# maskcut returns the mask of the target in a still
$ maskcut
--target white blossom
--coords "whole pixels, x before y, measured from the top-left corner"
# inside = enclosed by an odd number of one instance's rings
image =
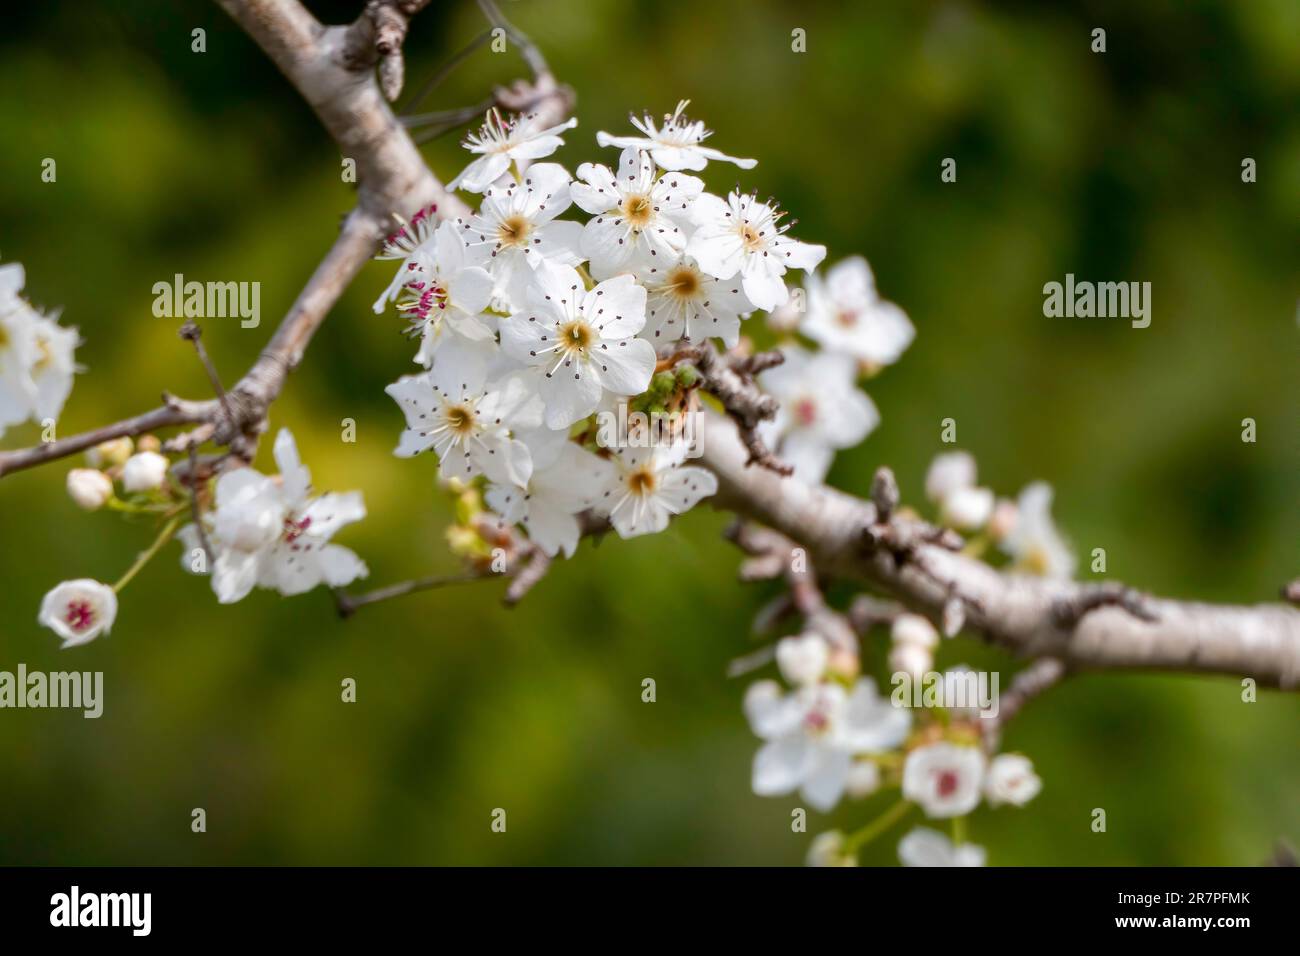
[[[61,582],[44,596],[38,615],[38,623],[54,631],[62,640],[62,648],[85,644],[110,631],[116,617],[118,606],[116,595],[111,587],[92,579],[78,579]]]
[[[21,294],[25,279],[23,267],[18,262],[0,266],[0,436],[8,426],[31,419],[39,422],[48,419],[57,420],[72,388],[76,367],[74,353],[79,341],[78,331],[60,325],[31,307]]]
[[[891,647],[888,657],[888,663],[892,673],[905,673],[917,678],[933,669],[933,651],[939,642],[938,632],[927,619],[915,614],[905,613],[897,616],[891,626]]]
[[[1027,486],[1018,498],[1015,524],[999,545],[1013,558],[1015,569],[1029,573],[1055,579],[1068,579],[1073,576],[1076,562],[1073,552],[1056,527],[1051,516],[1053,493],[1051,486],[1044,482],[1036,482]]]
[[[1042,783],[1034,771],[1032,763],[1024,754],[1004,753],[996,756],[991,760],[984,783],[984,793],[990,805],[1010,804],[1022,807],[1040,792]]]
[[[846,794],[853,799],[862,799],[876,792],[879,788],[881,780],[880,770],[876,763],[868,759],[856,760],[849,768],[846,783]]]
[[[373,306],[376,313],[381,312],[388,301],[395,298],[398,309],[410,322],[408,334],[420,337],[420,346],[414,360],[425,367],[434,369],[436,379],[445,386],[461,373],[468,363],[485,364],[495,339],[495,332],[485,312],[492,298],[495,283],[488,271],[474,262],[467,247],[464,227],[454,222],[444,222],[404,260],[393,281]]]
[[[642,270],[640,277],[647,291],[647,322],[640,335],[655,344],[674,342],[682,338],[698,341],[709,338],[720,338],[728,349],[738,344],[742,317],[754,308],[742,291],[739,276],[722,281],[703,271],[691,257],[684,255],[669,263],[656,263]]]
[[[676,260],[685,248],[692,209],[703,188],[702,180],[683,173],[669,171],[656,179],[656,169],[648,153],[626,148],[621,155],[617,175],[603,164],[584,163],[576,170],[579,181],[570,186],[573,203],[594,216],[584,227],[581,243],[582,253],[590,259],[592,274],[599,280],[621,272]]]
[[[905,313],[897,305],[880,299],[870,267],[864,258],[856,256],[841,261],[829,270],[824,280],[815,272],[808,275],[804,285],[807,295],[807,310],[800,329],[827,350],[843,352],[869,366],[889,365],[898,360],[915,336],[915,330]]]
[[[732,191],[725,200],[708,193],[700,194],[693,207],[693,218],[698,227],[687,244],[687,253],[693,257],[704,271],[719,279],[729,279],[740,275],[742,289],[755,307],[769,311],[786,302],[790,295],[783,279],[788,268],[813,269],[825,258],[826,247],[796,241],[784,235],[790,224],[781,223],[784,214],[774,204],[758,202],[755,195]]]
[[[904,764],[902,783],[902,793],[904,797],[919,804],[928,816],[936,818],[960,816],[970,812],[979,802],[985,763],[984,754],[977,747],[961,746],[946,742],[939,742],[916,748],[909,753]]]
[[[552,429],[565,428],[595,412],[604,394],[637,395],[648,387],[657,359],[652,345],[635,337],[644,325],[646,292],[629,274],[617,276],[586,290],[579,274],[571,267],[547,263],[538,269],[528,292],[528,308],[500,320],[501,344],[505,354],[533,370],[545,409],[545,423]]]
[[[477,212],[465,226],[474,262],[482,262],[494,279],[496,296],[506,299],[511,308],[520,309],[525,306],[528,287],[534,271],[544,260],[573,267],[582,261],[581,245],[583,226],[577,222],[561,221],[555,218],[571,206],[570,177],[561,165],[550,163],[540,163],[530,167],[522,182],[489,187]]]
[[[879,414],[870,398],[855,387],[856,372],[854,362],[845,356],[827,352],[812,353],[792,345],[783,349],[785,362],[762,373],[759,380],[764,389],[779,400],[780,406],[774,419],[760,425],[760,433],[771,446],[779,443],[779,455],[794,467],[796,476],[807,483],[821,482],[829,470],[835,451],[858,445],[879,423]]]
[[[128,492],[144,492],[159,489],[164,484],[170,463],[166,457],[154,451],[141,451],[131,456],[123,466],[122,477],[123,488]]]
[[[563,430],[549,433],[560,437],[560,445],[551,456],[542,457],[535,443],[530,443],[534,464],[531,477],[524,487],[503,483],[491,483],[485,494],[486,503],[508,524],[522,524],[532,540],[550,557],[562,552],[570,558],[578,546],[581,530],[576,515],[591,507],[607,486],[612,468],[610,463],[567,439]]]
[[[407,458],[432,449],[438,455],[442,477],[466,480],[482,474],[492,481],[524,487],[529,481],[533,466],[529,448],[514,432],[541,425],[541,405],[521,373],[511,374],[489,384],[480,370],[466,371],[465,380],[450,387],[441,387],[429,373],[403,377],[384,390],[401,406],[407,422],[394,454]]]
[[[688,451],[685,442],[675,442],[668,446],[628,447],[615,450],[610,458],[613,468],[604,487],[594,502],[596,512],[608,516],[612,525],[621,537],[628,538],[663,531],[667,526],[671,516],[685,513],[702,499],[717,492],[717,480],[712,471],[682,464]]]
[[[550,155],[563,145],[563,140],[558,134],[576,126],[577,118],[572,118],[561,124],[547,128],[541,127],[536,114],[503,118],[498,110],[494,108],[487,113],[486,121],[477,134],[469,134],[463,144],[465,149],[480,155],[447,185],[450,190],[462,189],[480,194],[489,188],[507,172],[512,162],[536,160]]]
[[[287,429],[282,429],[275,440],[274,455],[281,475],[269,477],[247,467],[223,473],[215,485],[215,509],[204,518],[207,542],[214,553],[210,570],[213,590],[221,604],[239,602],[256,586],[278,591],[287,596],[302,593],[323,583],[338,588],[368,574],[366,566],[352,550],[329,542],[337,530],[366,516],[360,492],[329,493],[312,498],[309,470],[301,463],[293,437]],[[177,534],[183,546],[182,567],[194,571],[193,552],[203,546],[197,526],[189,524]]]
[[[658,126],[648,113],[640,120],[634,115],[629,115],[630,123],[644,135],[640,136],[616,136],[602,131],[597,133],[597,140],[600,146],[648,150],[656,165],[666,170],[703,170],[710,160],[730,162],[741,168],[750,169],[756,165],[756,160],[735,158],[702,144],[712,134],[701,121],[691,121],[683,114],[690,100],[681,100],[672,114],[665,114],[662,128]]]
[[[90,511],[100,509],[113,495],[114,489],[112,479],[101,471],[90,468],[74,468],[69,471],[66,480],[66,488],[70,497],[80,508]]]
[[[822,812],[832,809],[847,789],[854,756],[888,750],[901,743],[910,729],[909,711],[891,706],[888,700],[880,697],[874,684],[865,678],[858,681],[850,693],[837,683],[811,684],[784,695],[776,681],[760,681],[751,686],[745,696],[744,708],[754,733],[766,741],[754,758],[752,787],[759,796],[778,796],[799,790],[803,799]]]
[[[985,865],[986,854],[984,848],[977,845],[966,843],[955,845],[944,835],[932,829],[917,827],[904,836],[898,846],[899,859],[905,867],[981,867]]]

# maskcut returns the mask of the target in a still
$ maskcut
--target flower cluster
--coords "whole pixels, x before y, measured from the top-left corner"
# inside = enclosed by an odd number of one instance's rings
[[[0,266],[0,436],[11,426],[30,420],[39,422],[56,421],[71,391],[76,366],[73,354],[80,340],[76,329],[62,327],[55,319],[44,315],[31,306],[21,294],[25,283],[25,271],[19,263]]]
[[[616,165],[583,162],[574,175],[547,158],[563,143],[559,135],[575,123],[543,128],[534,116],[504,118],[495,111],[464,146],[478,156],[451,184],[482,198],[470,216],[438,223],[428,209],[390,238],[380,257],[400,260],[394,279],[375,304],[377,313],[393,302],[420,343],[414,358],[424,371],[403,377],[386,389],[407,419],[395,453],[403,458],[432,450],[444,481],[483,483],[485,501],[505,525],[520,527],[547,555],[572,554],[580,536],[579,514],[604,516],[623,538],[658,532],[717,488],[713,474],[687,463],[695,449],[682,433],[654,443],[610,439],[598,416],[668,405],[676,411],[693,409],[692,387],[658,351],[681,340],[720,339],[727,347],[738,343],[743,320],[757,309],[775,310],[791,297],[784,278],[791,269],[814,269],[826,250],[791,238],[780,207],[737,189],[724,198],[707,193],[702,180],[687,173],[722,159],[748,169],[754,161],[734,159],[702,144],[710,131],[684,116],[684,102],[658,126],[648,118],[632,121],[642,136],[598,135],[599,144],[619,148]]]

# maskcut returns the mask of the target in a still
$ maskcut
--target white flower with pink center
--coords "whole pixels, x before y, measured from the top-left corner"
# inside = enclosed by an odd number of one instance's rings
[[[856,366],[847,356],[827,352],[813,353],[798,347],[783,348],[785,362],[762,373],[758,379],[764,389],[779,400],[780,406],[774,419],[760,425],[760,434],[769,445],[776,447],[781,458],[794,467],[796,477],[811,483],[823,481],[837,450],[857,445],[879,424],[879,413],[870,398],[855,386]]]
[[[92,579],[77,579],[60,583],[44,596],[38,616],[38,623],[54,631],[62,640],[62,648],[85,644],[110,631],[116,617],[118,606],[116,595],[111,587]]]
[[[886,751],[900,745],[910,728],[910,714],[880,696],[874,684],[865,678],[858,681],[850,692],[837,683],[813,684],[785,694],[774,680],[756,682],[745,694],[744,708],[754,733],[766,741],[754,758],[752,787],[759,796],[781,796],[798,790],[807,802],[824,813],[834,807],[849,786],[855,756]]]
[[[972,746],[962,746],[946,742],[940,742],[916,748],[908,754],[904,766],[902,782],[902,793],[904,797],[920,805],[926,814],[934,819],[966,815],[979,803],[986,762],[982,751]]]
[[[1035,797],[1041,790],[1042,782],[1035,772],[1031,761],[1022,754],[1004,753],[996,756],[990,763],[984,784],[985,796],[991,806],[1004,804],[1022,806]]]

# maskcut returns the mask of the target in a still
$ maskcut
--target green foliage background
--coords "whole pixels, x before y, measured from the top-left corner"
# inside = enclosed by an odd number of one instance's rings
[[[1111,576],[1169,594],[1246,603],[1270,599],[1297,570],[1297,227],[1300,220],[1300,7],[1288,0],[1051,4],[969,2],[830,3],[529,0],[504,6],[578,92],[580,125],[557,158],[570,167],[597,156],[595,130],[623,130],[629,107],[661,113],[686,96],[726,151],[761,159],[742,181],[779,197],[800,221],[797,235],[871,260],[883,293],[907,308],[920,333],[904,360],[869,385],[884,424],[835,466],[834,482],[862,493],[876,464],[890,462],[914,502],[947,415],[1001,493],[1042,477],[1058,487],[1057,514],[1081,555],[1105,546]],[[0,710],[0,863],[768,864],[800,862],[808,837],[789,832],[794,799],[757,799],[748,789],[752,739],[724,664],[753,646],[748,622],[771,591],[735,583],[736,555],[719,540],[726,518],[702,507],[653,540],[589,542],[513,612],[500,608],[495,582],[408,598],[338,621],[324,592],[286,600],[261,591],[235,607],[217,607],[205,581],[180,572],[174,545],[128,589],[112,636],[68,653],[34,623],[41,594],[64,577],[115,578],[150,539],[149,527],[76,511],[63,493],[64,464],[10,476],[0,486],[0,668],[104,670],[106,715]],[[208,347],[230,381],[253,360],[351,206],[336,151],[291,88],[212,3],[136,0],[121,4],[50,3],[9,9],[0,43],[0,257],[27,265],[29,294],[82,329],[85,368],[59,425],[64,435],[154,405],[162,388],[199,398],[205,379],[171,321],[153,318],[151,284],[172,277],[261,281],[263,327],[207,322]],[[1270,692],[1245,705],[1235,680],[1134,676],[1080,676],[1023,713],[1005,743],[1032,755],[1047,786],[1026,810],[979,810],[971,830],[997,864],[1257,864],[1278,839],[1300,840],[1299,699]],[[434,488],[435,461],[392,458],[401,418],[381,387],[412,367],[396,318],[369,311],[392,266],[372,264],[335,310],[274,410],[272,426],[293,428],[320,489],[364,489],[371,516],[341,537],[370,563],[373,585],[453,566],[441,539],[450,509]],[[1153,282],[1154,324],[1043,318],[1042,284],[1064,276]],[[409,39],[409,88],[484,27],[472,2],[434,2]],[[518,59],[482,50],[432,97],[430,109],[464,105],[523,72]],[[944,648],[941,663],[1015,665],[965,638]],[[466,159],[450,136],[427,147],[434,169],[451,176]],[[850,803],[811,827],[859,825],[878,810]],[[314,4],[323,18],[348,19],[361,3]],[[723,191],[737,171],[715,165],[705,179]],[[4,435],[5,448],[38,440],[32,426]],[[207,809],[208,834],[190,833],[190,808]],[[939,162],[957,157],[958,183],[939,183]],[[1089,52],[1092,27],[1108,29],[1108,53]],[[489,832],[492,808],[508,809],[508,834]],[[1242,156],[1258,160],[1259,183],[1240,182]],[[896,832],[864,858],[892,862]],[[339,702],[341,678],[358,680],[358,703]],[[1108,810],[1108,833],[1089,831],[1091,808]],[[39,181],[42,158],[57,159],[57,184]],[[357,444],[339,442],[342,418],[357,420]],[[640,702],[642,678],[657,680],[658,703]],[[1240,442],[1244,417],[1258,421],[1258,443]],[[193,28],[207,29],[207,53],[190,52]],[[807,30],[807,53],[791,53],[792,28]]]

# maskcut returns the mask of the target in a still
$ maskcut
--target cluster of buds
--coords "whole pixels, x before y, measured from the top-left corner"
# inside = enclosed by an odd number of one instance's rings
[[[161,444],[155,436],[145,434],[135,444],[130,437],[121,437],[97,445],[85,454],[89,467],[71,469],[67,476],[66,485],[69,496],[82,509],[90,511],[113,505],[124,506],[125,502],[117,496],[115,485],[120,485],[124,495],[155,499],[165,495],[168,489],[169,460],[160,453]]]

